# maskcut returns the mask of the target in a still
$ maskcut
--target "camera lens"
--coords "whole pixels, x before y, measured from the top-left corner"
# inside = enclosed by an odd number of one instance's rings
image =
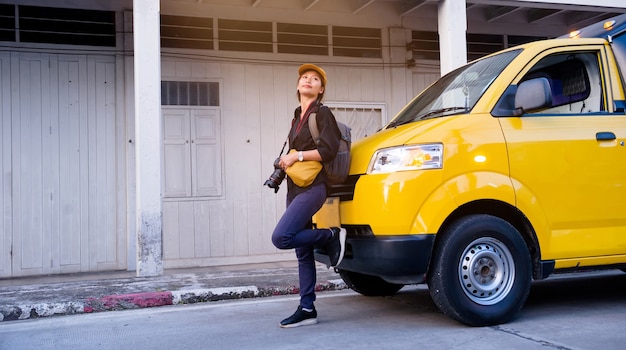
[[[279,189],[279,185],[281,184],[284,179],[286,174],[285,173],[282,169],[279,164],[281,158],[277,158],[274,163],[274,168],[275,168],[274,172],[270,175],[269,179],[265,181],[264,186],[267,186],[274,189],[274,192],[277,193]]]

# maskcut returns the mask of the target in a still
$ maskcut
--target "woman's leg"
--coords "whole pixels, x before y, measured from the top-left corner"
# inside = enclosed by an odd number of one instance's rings
[[[312,187],[305,192],[299,194],[288,204],[285,212],[277,224],[272,236],[272,241],[277,248],[282,249],[286,249],[312,247],[325,244],[332,235],[331,231],[326,229],[322,230],[317,230],[311,229],[311,218],[322,206],[326,198],[326,191],[324,183]]]
[[[314,256],[314,246],[323,246],[333,234],[329,229],[311,230],[311,218],[322,206],[326,197],[326,191],[324,183],[312,187],[307,191],[298,195],[289,203],[285,212],[279,221],[272,236],[273,244],[280,249],[288,249],[295,248],[298,264],[301,304],[302,308],[312,309],[315,298],[316,270]]]
[[[316,298],[315,292],[316,278],[316,270],[314,256],[314,251],[313,247],[308,248],[296,248],[296,255],[298,259],[299,284],[300,306],[306,309],[314,309],[314,302]]]

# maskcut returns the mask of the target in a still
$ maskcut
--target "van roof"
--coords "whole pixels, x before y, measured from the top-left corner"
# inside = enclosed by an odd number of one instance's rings
[[[616,36],[626,32],[626,14],[622,14],[599,22],[588,26],[574,32],[561,36],[561,38],[573,37],[588,38],[606,38]]]

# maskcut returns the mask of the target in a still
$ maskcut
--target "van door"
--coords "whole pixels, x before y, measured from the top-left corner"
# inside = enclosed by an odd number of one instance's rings
[[[507,142],[511,177],[517,184],[516,193],[519,207],[524,211],[541,213],[547,232],[537,232],[541,247],[542,259],[576,259],[584,257],[598,257],[626,253],[626,149],[626,116],[623,112],[611,112],[612,100],[607,83],[600,78],[608,72],[602,65],[606,62],[603,46],[587,46],[574,51],[570,48],[554,49],[537,58],[530,69],[520,81],[536,77],[545,77],[550,82],[552,103],[549,108],[519,117],[501,118],[501,125]],[[578,260],[556,262],[559,268],[579,264]]]

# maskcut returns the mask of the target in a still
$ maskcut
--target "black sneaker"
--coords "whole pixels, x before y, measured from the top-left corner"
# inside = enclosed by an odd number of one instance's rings
[[[301,326],[312,325],[317,323],[317,313],[314,307],[312,311],[308,312],[302,309],[302,306],[298,306],[298,307],[294,314],[287,318],[281,321],[279,325],[283,328],[293,328]]]
[[[346,235],[347,233],[345,229],[336,227],[331,228],[332,233],[332,237],[326,244],[325,249],[330,259],[330,265],[333,267],[338,266],[341,262],[344,256],[345,251],[345,247]]]

